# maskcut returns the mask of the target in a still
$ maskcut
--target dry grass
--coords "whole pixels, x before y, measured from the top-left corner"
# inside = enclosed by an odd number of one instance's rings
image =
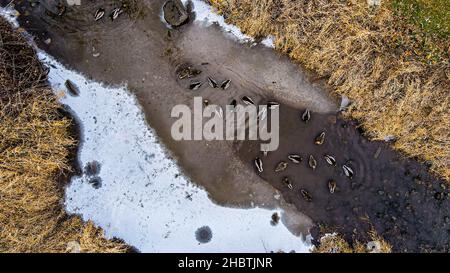
[[[243,32],[254,37],[274,35],[276,48],[308,68],[327,78],[330,85],[335,93],[348,96],[353,102],[349,109],[344,113],[347,117],[359,120],[366,131],[369,138],[379,141],[393,135],[396,139],[392,146],[410,156],[429,163],[433,172],[450,181],[450,158],[449,127],[450,123],[449,104],[450,74],[449,57],[450,41],[447,35],[423,35],[423,30],[396,14],[393,8],[393,1],[383,1],[383,5],[377,9],[368,8],[365,0],[328,0],[306,1],[274,0],[209,0],[231,23],[240,27]]]
[[[319,246],[313,249],[313,253],[391,253],[392,249],[390,244],[386,242],[383,238],[379,236],[376,232],[373,231],[369,234],[372,241],[368,242],[364,244],[356,240],[353,246],[352,246],[344,239],[340,235],[335,233],[327,235],[321,238]],[[370,244],[376,245],[376,250],[369,248]]]
[[[126,252],[129,248],[117,240],[105,240],[101,230],[89,223],[85,223],[77,216],[68,216],[62,205],[64,194],[64,185],[61,178],[70,172],[69,160],[70,152],[77,143],[70,135],[72,121],[61,114],[61,106],[49,88],[45,85],[46,77],[46,69],[41,65],[34,52],[17,31],[13,31],[9,24],[0,18],[0,183],[0,252],[67,252],[73,250],[68,247],[68,243],[78,246],[77,250],[84,252]]]

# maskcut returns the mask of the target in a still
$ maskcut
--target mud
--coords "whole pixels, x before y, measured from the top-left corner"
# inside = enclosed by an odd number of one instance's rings
[[[385,143],[369,142],[363,137],[354,122],[343,120],[336,116],[337,102],[328,95],[322,82],[314,80],[314,75],[298,70],[297,66],[268,48],[238,43],[220,31],[217,26],[203,27],[191,22],[176,29],[169,29],[159,20],[163,1],[143,1],[128,14],[112,22],[107,19],[94,23],[93,13],[98,7],[113,8],[112,1],[84,1],[82,6],[69,8],[63,17],[48,16],[43,5],[32,8],[26,1],[17,7],[21,12],[21,26],[33,33],[39,46],[69,66],[101,81],[112,84],[125,84],[138,98],[145,112],[148,121],[191,179],[206,188],[212,199],[221,204],[242,207],[260,206],[268,208],[282,206],[286,213],[281,220],[296,233],[307,234],[312,225],[311,218],[318,226],[336,228],[348,238],[361,238],[372,226],[394,246],[394,251],[448,251],[450,239],[450,212],[448,188],[444,181],[437,180],[428,174],[427,168],[390,150]],[[281,102],[281,142],[279,150],[265,157],[259,153],[259,142],[241,142],[237,143],[197,141],[174,142],[169,133],[174,119],[170,119],[170,111],[174,105],[182,103],[191,106],[193,95],[202,96],[215,104],[224,105],[243,95],[250,95],[258,104],[272,99]],[[179,66],[188,63],[203,72],[195,77],[203,81],[210,75],[219,80],[232,79],[231,87],[225,91],[218,91],[204,85],[197,91],[187,91],[188,80],[180,80],[176,72]],[[287,170],[276,174],[271,171],[280,160],[288,162],[287,155],[292,153],[302,154],[304,160],[300,165],[289,164]],[[257,175],[252,161],[257,156],[263,159],[265,170],[261,176]],[[313,110],[312,119],[307,125],[300,120],[300,113],[306,108]],[[356,171],[351,181],[343,175],[342,167],[346,162]],[[332,154],[339,164],[335,167],[327,166],[323,158],[324,153]],[[315,171],[306,166],[309,154],[316,156],[318,166]],[[326,132],[325,143],[319,146],[314,144],[314,138],[322,131]],[[329,178],[337,182],[337,191],[331,195],[327,186]],[[308,202],[298,194],[300,189],[306,190],[312,196],[312,202]],[[293,190],[287,189],[280,179],[289,176],[293,184]],[[284,198],[275,198],[280,191]],[[50,37],[51,43],[44,43]]]

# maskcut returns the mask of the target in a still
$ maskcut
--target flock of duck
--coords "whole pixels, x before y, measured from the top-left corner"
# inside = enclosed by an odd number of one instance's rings
[[[293,164],[299,164],[303,161],[303,157],[297,154],[291,154],[287,156],[288,161],[280,161],[276,166],[274,170],[275,173],[280,173],[284,171],[288,168],[289,162]],[[323,156],[324,161],[331,167],[337,167],[337,162],[334,156],[327,154]],[[348,179],[352,179],[354,175],[353,169],[346,164],[342,164],[342,169],[344,174]],[[326,133],[322,131],[314,140],[314,145],[322,145],[325,141]],[[264,172],[263,162],[261,158],[257,157],[254,161],[258,174]],[[314,171],[317,167],[317,160],[313,155],[309,155],[307,165]],[[335,193],[337,186],[337,182],[331,179],[328,182],[328,188],[330,193],[333,194]],[[312,198],[311,194],[305,189],[300,189],[300,194],[306,201],[311,202]],[[311,114],[310,110],[306,110],[301,114],[301,118],[306,124],[311,118]],[[287,176],[282,179],[283,184],[290,190],[295,189],[291,181]]]
[[[109,14],[110,19],[113,21],[117,19],[123,12],[124,14],[124,6],[120,6],[122,7],[116,7],[111,10]],[[56,6],[57,10],[56,16],[62,17],[66,13],[67,9],[67,7],[63,4],[59,2]],[[106,14],[106,10],[104,8],[100,8],[95,11],[94,16],[94,20],[97,21],[101,20],[105,15]],[[56,14],[51,13],[50,16],[54,16]],[[48,10],[45,12],[50,13]]]
[[[197,90],[202,87],[205,82],[207,82],[210,87],[214,89],[219,89],[226,90],[230,87],[231,83],[231,79],[227,79],[220,81],[215,80],[212,76],[208,76],[205,81],[197,80],[192,80],[189,82],[188,89],[193,91]],[[186,66],[179,68],[177,72],[179,80],[182,80],[195,77],[201,74],[201,70],[196,69],[189,65],[184,65]],[[253,99],[249,96],[245,95],[241,97],[241,101],[246,105],[256,105]],[[279,106],[279,103],[274,101],[268,101],[267,105],[269,109],[273,109]],[[234,108],[238,105],[238,101],[236,99],[232,99],[228,105],[232,106]],[[258,118],[264,119],[267,113],[263,111],[264,112],[260,112]],[[210,103],[208,99],[204,99],[203,104],[207,107]],[[221,107],[219,115],[221,118],[223,114]]]
[[[303,157],[297,154],[291,154],[287,156],[288,161],[280,161],[274,169],[274,173],[280,173],[286,170],[290,162],[294,164],[299,164],[303,161]],[[200,70],[196,69],[189,65],[187,65],[178,70],[178,76],[180,80],[191,78],[198,76],[201,72]],[[232,80],[229,79],[219,82],[210,76],[207,76],[206,80],[211,88],[220,88],[226,91],[230,86]],[[191,80],[188,87],[191,90],[198,90],[204,83],[202,80]],[[344,175],[350,179],[353,179],[354,171],[350,166],[344,164],[342,168]],[[330,166],[336,167],[337,163],[335,157],[325,153],[324,158],[325,162]],[[259,174],[264,172],[263,162],[261,158],[258,157],[253,161]],[[326,133],[322,131],[314,140],[314,145],[322,145],[325,141]],[[309,155],[308,162],[308,166],[314,171],[317,167],[317,161],[313,155]],[[311,112],[307,109],[301,114],[301,120],[306,123],[310,122],[311,116]],[[300,194],[306,201],[311,202],[312,198],[311,194],[307,191],[303,189],[300,189]],[[245,105],[255,105],[254,100],[248,96],[244,96],[240,98]],[[337,184],[334,180],[328,180],[328,187],[331,194],[335,192]],[[292,191],[294,187],[288,176],[282,179],[283,184],[287,186]],[[279,102],[269,101],[267,104],[268,109],[273,109],[280,106]],[[238,102],[235,98],[228,104],[236,108]],[[206,98],[203,102],[205,106],[209,105],[209,102]],[[221,116],[222,116],[222,113],[217,113]],[[263,155],[267,155],[266,151]]]
[[[289,162],[293,164],[299,164],[303,161],[303,157],[297,154],[291,154],[287,156],[288,160],[279,162],[276,166],[274,170],[275,173],[281,173],[288,168]],[[178,76],[180,80],[191,78],[198,76],[202,72],[199,70],[188,65],[178,70]],[[212,76],[207,76],[206,80],[211,88],[220,88],[224,90],[229,89],[231,82],[230,78],[218,83]],[[353,169],[347,163],[342,165],[343,174],[349,179],[352,179],[354,175]],[[329,154],[325,154],[323,157],[324,161],[331,167],[337,167],[337,162],[335,157]],[[199,80],[191,80],[187,89],[193,90],[197,90],[206,82]],[[314,144],[320,146],[325,142],[326,134],[324,131],[314,138]],[[256,167],[258,173],[264,173],[263,160],[258,157],[254,159],[254,164]],[[309,167],[314,171],[317,167],[317,159],[312,155],[310,154],[307,162]],[[306,123],[310,122],[311,116],[311,111],[307,109],[301,114],[301,120]],[[311,202],[312,198],[311,194],[305,189],[300,189],[300,194],[306,201]],[[338,184],[332,179],[328,181],[328,188],[330,193],[334,194]],[[241,99],[245,105],[255,105],[254,100],[248,96],[242,96]],[[288,177],[284,177],[282,180],[283,183],[288,189],[293,190],[294,186]],[[266,103],[268,109],[273,109],[280,106],[279,102],[270,101]],[[236,108],[238,102],[235,98],[228,104]],[[209,102],[206,98],[203,102],[205,106],[209,105]],[[223,116],[220,112],[218,116]],[[263,155],[267,155],[266,151]]]

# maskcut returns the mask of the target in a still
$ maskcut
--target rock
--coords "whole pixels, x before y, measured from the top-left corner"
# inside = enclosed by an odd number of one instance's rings
[[[367,246],[367,251],[370,253],[381,253],[381,243],[378,241],[371,241],[367,243],[366,248]]]
[[[381,6],[381,0],[367,0],[367,3],[369,7],[377,7]]]
[[[172,26],[172,27],[176,27],[180,26],[185,23],[188,19],[189,15],[186,9],[180,0],[169,0],[164,4],[163,8],[164,14],[164,18],[168,24]]]
[[[341,98],[340,111],[345,111],[351,103],[350,99],[346,96],[344,95],[343,94]]]
[[[81,248],[80,244],[76,241],[70,241],[67,243],[66,252],[73,253],[79,253],[81,252]]]

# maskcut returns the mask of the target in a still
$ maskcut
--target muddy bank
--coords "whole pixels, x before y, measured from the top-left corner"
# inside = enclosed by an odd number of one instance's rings
[[[355,227],[358,234],[369,229],[368,223],[360,218],[367,214],[377,231],[388,239],[396,251],[447,250],[449,240],[449,215],[448,192],[443,183],[429,176],[425,168],[412,161],[405,161],[379,143],[370,143],[364,140],[354,126],[327,113],[335,111],[336,105],[323,89],[306,74],[302,74],[286,59],[263,47],[251,48],[247,45],[241,45],[224,36],[217,27],[201,28],[194,24],[188,24],[176,30],[169,30],[160,21],[160,12],[163,1],[145,1],[138,16],[123,16],[113,22],[106,20],[96,23],[92,20],[92,12],[100,6],[110,6],[98,0],[95,4],[88,2],[79,7],[69,8],[64,17],[48,16],[42,6],[33,8],[25,6],[29,13],[22,12],[21,25],[35,34],[41,47],[70,66],[98,80],[118,84],[125,83],[137,96],[144,109],[148,121],[176,157],[185,171],[193,180],[206,188],[212,199],[222,204],[245,207],[256,206],[274,207],[281,206],[296,216],[295,229],[306,234],[312,224],[309,218],[294,212],[291,207],[275,198],[277,193],[272,186],[282,192],[286,201],[311,217],[315,223],[338,227],[349,239]],[[267,171],[259,178],[251,162],[255,156],[262,156],[256,151],[257,143],[199,142],[174,142],[169,134],[173,119],[169,118],[172,106],[181,103],[191,105],[193,96],[200,95],[217,104],[223,105],[245,94],[251,96],[257,103],[273,99],[282,102],[281,148],[263,160]],[[186,81],[177,80],[176,68],[186,62],[203,71],[198,78],[204,79],[208,74],[220,79],[232,78],[232,85],[226,93],[213,90],[205,86],[194,92],[186,90]],[[301,154],[304,158],[303,163],[276,175],[270,173],[271,169],[291,151]],[[351,159],[356,176],[349,182],[342,174],[341,164]],[[311,122],[306,126],[300,122],[299,114],[305,106],[314,111]],[[335,168],[326,168],[322,157],[325,152],[335,155],[339,165]],[[326,142],[317,148],[311,141],[322,129],[327,132]],[[313,153],[319,163],[315,172],[306,167],[306,157]],[[279,181],[285,176],[292,176],[294,190],[288,190]],[[331,196],[325,183],[332,178],[336,180],[338,190]],[[313,202],[305,202],[299,195],[298,188],[305,188],[313,198]]]

